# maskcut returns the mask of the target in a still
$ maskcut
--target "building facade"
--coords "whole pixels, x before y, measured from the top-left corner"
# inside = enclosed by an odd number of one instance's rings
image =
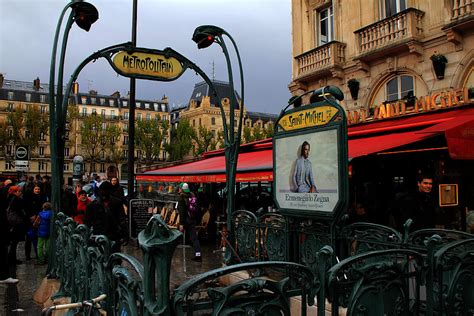
[[[341,88],[346,96],[343,104],[347,110],[358,111],[360,117],[351,119],[350,123],[360,123],[362,114],[369,117],[380,104],[406,101],[409,96],[421,97],[436,93],[457,93],[453,90],[474,88],[474,12],[472,0],[378,0],[370,1],[348,0],[292,0],[293,30],[293,80],[288,88],[295,95],[327,85],[335,85]]]
[[[86,93],[81,93],[76,85],[70,98],[70,104],[68,110],[68,120],[66,128],[66,138],[64,174],[66,180],[72,180],[72,161],[74,156],[79,155],[84,156],[85,166],[85,176],[91,176],[97,174],[103,177],[117,176],[126,180],[129,137],[128,133],[129,115],[129,98],[120,96],[118,92],[111,95],[103,95],[93,91]],[[51,161],[49,127],[49,85],[41,83],[39,79],[29,82],[9,80],[2,77],[0,81],[0,123],[5,131],[0,138],[2,150],[0,157],[0,174],[4,177],[18,177],[18,170],[30,174],[51,175]],[[136,100],[136,120],[156,121],[160,120],[169,122],[168,101],[166,97],[159,101],[145,100]],[[103,137],[90,135],[87,140],[82,139],[85,135],[81,132],[81,128],[90,116],[97,117]],[[15,165],[15,148],[20,145],[27,145],[29,150],[28,170]],[[39,124],[43,128],[37,135],[32,135],[26,124],[29,112],[39,112]],[[100,144],[111,140],[106,140],[104,132],[114,125],[118,130],[113,144]],[[139,168],[144,163],[144,153],[135,145],[135,167]],[[18,113],[20,121],[16,126],[12,121],[12,113]],[[157,161],[166,159],[164,148],[156,158]],[[169,138],[169,128],[162,137],[163,145]]]
[[[447,228],[466,229],[466,214],[474,208],[474,182],[469,175],[474,172],[474,114],[474,0],[375,0],[371,1],[349,0],[292,0],[293,51],[291,93],[297,95],[328,85],[340,87],[346,97],[341,103],[347,114],[349,149],[349,173],[351,205],[362,202],[375,222],[388,225],[397,211],[392,208],[400,195],[416,188],[416,177],[423,171],[434,176],[437,204],[436,225]]]

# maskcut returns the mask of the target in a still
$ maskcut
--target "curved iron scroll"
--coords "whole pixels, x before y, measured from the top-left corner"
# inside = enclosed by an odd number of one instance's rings
[[[384,250],[365,253],[348,258],[333,266],[328,272],[328,285],[329,293],[328,297],[333,303],[333,309],[340,305],[347,308],[347,315],[407,315],[411,314],[418,315],[419,287],[421,283],[421,271],[423,267],[423,257],[417,252],[404,249],[395,249],[391,250]],[[410,297],[408,283],[409,278],[413,278],[416,290],[413,299]]]
[[[172,300],[174,315],[191,315],[197,311],[203,311],[215,315],[289,315],[289,297],[302,295],[302,309],[306,304],[313,305],[315,296],[320,290],[321,282],[316,282],[317,276],[308,268],[297,263],[269,261],[263,262],[238,264],[215,270],[202,274],[184,283],[175,290]],[[218,280],[237,272],[246,272],[254,270],[264,270],[269,272],[268,268],[273,271],[272,280],[262,277],[248,278],[228,286],[218,286]]]

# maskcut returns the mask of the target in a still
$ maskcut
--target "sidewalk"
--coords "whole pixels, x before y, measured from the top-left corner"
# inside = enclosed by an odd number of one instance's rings
[[[24,250],[24,243],[19,243],[17,250],[18,259],[24,262],[16,267],[16,274],[13,275],[20,280],[17,285],[6,285],[0,284],[0,307],[3,307],[4,302],[8,304],[8,311],[17,310],[4,316],[10,316],[8,315],[36,316],[41,314],[41,309],[33,300],[34,293],[41,283],[42,279],[44,278],[47,267],[46,265],[36,265],[36,259],[25,261]],[[170,288],[171,291],[187,280],[198,274],[214,269],[219,268],[222,264],[222,255],[214,253],[216,247],[215,243],[201,243],[203,259],[202,262],[195,262],[190,259],[194,256],[192,248],[188,247],[183,248],[179,246],[175,250],[171,265]],[[136,246],[135,242],[121,248],[123,252],[133,256],[142,262],[142,257],[141,250]],[[185,254],[185,262],[183,259],[183,251]],[[0,315],[3,316],[1,309]]]

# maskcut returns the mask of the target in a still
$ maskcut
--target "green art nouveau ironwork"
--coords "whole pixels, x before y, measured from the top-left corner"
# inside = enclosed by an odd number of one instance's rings
[[[423,266],[423,257],[416,251],[401,249],[373,251],[350,257],[333,266],[328,272],[328,282],[329,298],[332,303],[332,315],[339,315],[339,306],[347,307],[347,315],[418,315],[419,288],[422,283],[421,273]],[[409,292],[409,279],[414,289],[414,293]]]

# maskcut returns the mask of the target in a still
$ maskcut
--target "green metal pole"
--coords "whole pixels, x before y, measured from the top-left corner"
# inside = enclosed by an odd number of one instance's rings
[[[51,237],[49,256],[49,263],[47,271],[48,275],[52,270],[52,264],[53,260],[51,260],[55,250],[55,244],[54,221],[56,214],[60,207],[60,187],[54,184],[57,179],[53,177],[58,176],[58,150],[57,133],[58,135],[57,126],[57,119],[55,98],[54,94],[55,80],[55,72],[57,47],[60,29],[65,13],[73,3],[72,1],[66,5],[61,13],[57,25],[53,45],[50,68],[49,93],[49,123],[50,141],[51,163],[52,184],[51,188],[52,190],[51,194],[52,200],[53,211],[55,215],[51,223],[52,239]]]

